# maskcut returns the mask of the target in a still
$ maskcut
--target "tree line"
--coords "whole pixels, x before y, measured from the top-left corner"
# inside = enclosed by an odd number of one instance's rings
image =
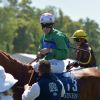
[[[88,40],[95,53],[95,54],[97,61],[98,65],[100,61],[100,29],[99,24],[93,20],[89,19],[91,18],[81,19],[77,20],[79,21],[73,21],[68,15],[64,15],[63,11],[60,9],[55,8],[57,7],[52,6],[48,6],[43,9],[41,9],[31,6],[32,0],[21,0],[19,3],[18,0],[8,0],[8,5],[0,6],[0,49],[12,54],[13,53],[19,52],[28,53],[36,53],[38,49],[40,40],[40,38],[43,32],[42,31],[41,26],[39,22],[39,18],[42,13],[45,12],[50,12],[54,14],[55,14],[56,18],[55,27],[63,32],[67,35],[73,46],[74,48],[75,46],[75,45],[72,39],[70,38],[74,32],[78,29],[84,29],[88,35]],[[74,58],[75,57],[71,54],[75,55],[75,50],[71,49],[70,51],[71,53],[70,58]],[[3,0],[1,0],[0,2],[1,4]]]

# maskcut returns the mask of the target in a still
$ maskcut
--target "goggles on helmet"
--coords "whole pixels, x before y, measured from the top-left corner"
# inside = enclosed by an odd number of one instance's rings
[[[74,38],[75,43],[76,42],[80,42],[82,40],[78,38]]]
[[[46,24],[42,23],[41,24],[42,28],[46,28],[44,27],[48,28],[52,28],[53,27],[53,23],[44,23]]]

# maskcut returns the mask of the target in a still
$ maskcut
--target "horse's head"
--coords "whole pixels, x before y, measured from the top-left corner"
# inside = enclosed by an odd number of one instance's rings
[[[18,80],[17,84],[13,87],[14,93],[15,91],[14,97],[18,99],[16,100],[20,100],[21,96],[22,92],[23,94],[24,86],[26,83],[27,85],[30,79],[31,73],[33,73],[33,69],[32,69],[31,65],[23,64],[20,62],[14,59],[8,54],[2,51],[0,51],[0,66],[1,64],[4,68],[6,72],[12,74],[17,80],[18,78]],[[33,80],[29,83],[34,83],[34,80]]]

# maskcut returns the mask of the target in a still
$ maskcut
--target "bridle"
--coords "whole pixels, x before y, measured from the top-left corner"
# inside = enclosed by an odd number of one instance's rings
[[[32,79],[34,72],[33,68],[31,68],[31,75],[29,79],[28,83],[30,86],[30,83]],[[31,64],[36,61],[36,62],[41,58],[37,57],[36,58],[32,60],[29,64]]]

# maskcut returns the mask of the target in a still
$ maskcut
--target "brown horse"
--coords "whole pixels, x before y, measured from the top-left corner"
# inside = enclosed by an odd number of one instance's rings
[[[100,71],[97,70],[92,68],[86,68],[88,69],[84,69],[77,71],[71,72],[75,77],[78,81],[79,88],[78,97],[79,100],[98,100],[100,97]],[[19,80],[17,84],[13,87],[14,93],[14,100],[21,100],[21,96],[23,92],[24,88],[23,88],[25,84],[29,83],[30,78],[32,71],[31,66],[29,65],[23,64],[20,62],[14,59],[8,54],[2,51],[0,51],[0,65],[1,65],[5,68],[6,72],[11,73],[15,78]],[[34,74],[33,77],[31,81],[31,84],[35,82],[34,79]],[[66,100],[65,98],[64,100]],[[67,100],[69,100],[68,98]]]
[[[24,89],[24,85],[28,83],[32,72],[33,71],[30,65],[23,64],[20,62],[14,59],[8,54],[2,51],[0,51],[0,65],[2,65],[5,69],[6,72],[11,73],[17,80],[18,78],[18,80],[17,84],[13,87],[14,95],[15,100],[21,100],[21,94],[22,94]],[[34,83],[34,80],[31,81]]]
[[[78,79],[79,89],[79,100],[98,100],[99,97],[100,99],[100,71],[97,70],[93,68],[88,68],[84,69],[77,71],[72,72],[77,79]]]

